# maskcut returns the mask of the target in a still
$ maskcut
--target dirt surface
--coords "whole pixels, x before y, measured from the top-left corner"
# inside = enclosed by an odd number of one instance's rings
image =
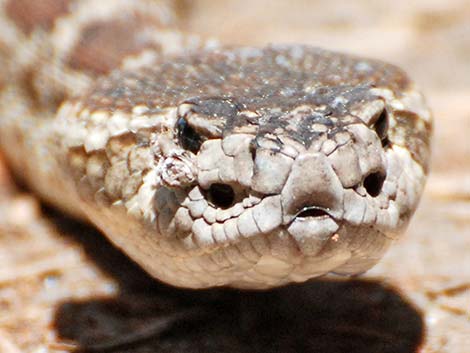
[[[470,65],[470,4],[464,0],[394,1],[318,1],[298,0],[277,2],[266,0],[188,0],[186,29],[219,38],[221,42],[259,45],[271,42],[306,43],[383,59],[403,66],[424,90],[436,118],[433,169],[423,201],[405,237],[396,244],[379,265],[362,277],[353,280],[331,279],[264,292],[242,292],[230,290],[185,291],[167,287],[152,280],[109,244],[94,230],[41,205],[36,198],[14,185],[0,159],[0,352],[68,352],[80,347],[102,352],[371,352],[465,353],[470,351],[470,141]]]

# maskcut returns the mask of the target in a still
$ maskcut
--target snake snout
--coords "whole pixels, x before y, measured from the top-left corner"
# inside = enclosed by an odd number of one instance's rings
[[[296,219],[313,218],[318,219],[322,218],[341,219],[343,215],[343,188],[333,169],[325,156],[319,153],[306,153],[296,159],[281,193],[282,206],[284,219],[284,224],[288,225]]]

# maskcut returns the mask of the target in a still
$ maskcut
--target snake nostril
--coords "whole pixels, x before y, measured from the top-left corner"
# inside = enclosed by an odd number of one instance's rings
[[[233,189],[230,185],[217,183],[211,185],[208,192],[209,196],[209,201],[217,207],[223,208],[227,208],[233,205],[235,198],[235,193]]]
[[[368,175],[364,180],[363,185],[369,195],[373,197],[377,197],[380,193],[382,189],[385,180],[385,176],[383,173],[379,172],[375,172]]]
[[[297,214],[296,218],[301,218],[314,217],[316,218],[328,216],[330,215],[325,211],[319,208],[313,207],[308,207],[303,210],[298,214]]]

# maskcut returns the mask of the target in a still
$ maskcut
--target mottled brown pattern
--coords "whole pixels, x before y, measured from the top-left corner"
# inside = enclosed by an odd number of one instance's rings
[[[86,99],[86,105],[93,110],[116,110],[131,111],[134,106],[142,104],[155,109],[171,106],[194,97],[228,95],[238,101],[245,109],[254,110],[270,107],[286,111],[296,106],[309,103],[318,105],[332,102],[337,96],[344,95],[349,107],[364,98],[362,93],[372,87],[381,87],[390,89],[397,94],[408,87],[409,82],[405,74],[397,67],[378,61],[367,61],[367,70],[356,70],[356,66],[364,64],[364,59],[349,56],[310,47],[294,46],[296,47],[269,47],[264,49],[242,48],[224,51],[209,51],[172,59],[155,68],[147,68],[137,73],[127,73],[117,72],[99,83]],[[335,109],[344,116],[346,107],[338,105]]]
[[[152,42],[144,35],[143,31],[158,25],[149,19],[145,19],[138,17],[131,17],[129,18],[91,23],[83,29],[78,43],[73,50],[69,58],[69,66],[76,70],[83,70],[91,73],[100,75],[105,74],[118,67],[122,60],[129,55],[136,54],[145,49],[150,48],[159,51],[159,46]]]
[[[36,29],[40,28],[49,31],[53,26],[56,19],[69,12],[69,9],[72,2],[71,0],[9,0],[6,4],[6,13],[17,25],[25,34],[29,34]]]

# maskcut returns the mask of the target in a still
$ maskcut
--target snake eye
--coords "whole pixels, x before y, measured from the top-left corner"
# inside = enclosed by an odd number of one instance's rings
[[[177,120],[176,126],[177,130],[177,135],[179,142],[183,148],[197,154],[201,146],[202,142],[201,136],[196,133],[194,129],[190,127],[187,121],[182,117]]]
[[[373,125],[373,127],[381,141],[382,142],[382,146],[385,147],[389,145],[388,132],[389,124],[389,120],[388,113],[386,109],[383,109],[377,119]]]

